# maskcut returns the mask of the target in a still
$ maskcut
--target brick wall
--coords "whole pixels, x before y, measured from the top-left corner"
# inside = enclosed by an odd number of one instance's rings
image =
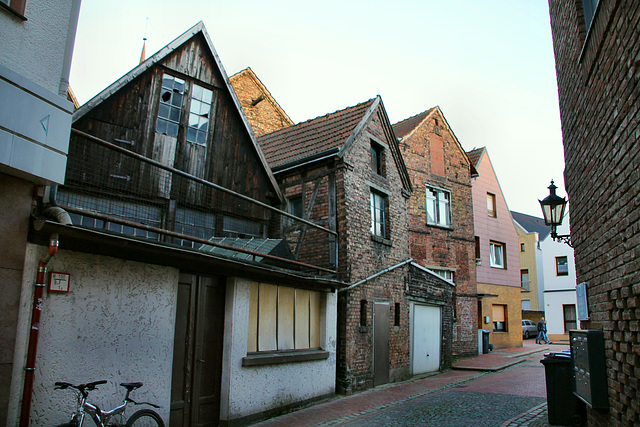
[[[588,411],[589,425],[599,426],[616,425],[638,425],[640,421],[640,289],[640,116],[640,3],[635,1],[608,0],[600,2],[588,36],[582,16],[581,2],[570,0],[549,0],[555,54],[566,168],[565,179],[571,210],[571,236],[574,247],[578,283],[586,282],[590,321],[580,323],[582,328],[604,330],[609,402],[609,411]]]
[[[431,268],[454,270],[454,280],[456,284],[455,309],[455,324],[444,325],[455,338],[451,347],[454,356],[477,354],[477,297],[475,267],[475,249],[472,192],[469,160],[456,140],[439,108],[434,108],[421,124],[401,141],[401,149],[411,177],[414,193],[409,202],[410,245],[411,255],[418,264]],[[451,228],[436,227],[427,225],[426,200],[425,184],[449,191],[451,195]]]

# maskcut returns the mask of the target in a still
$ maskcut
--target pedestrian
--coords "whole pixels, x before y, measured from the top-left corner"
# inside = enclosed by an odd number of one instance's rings
[[[546,320],[543,319],[545,318],[542,318],[543,322],[543,331],[542,329],[543,338],[546,344],[550,344],[551,343],[547,335],[547,331]]]
[[[535,342],[537,344],[542,344],[542,342],[544,338],[544,334],[543,330],[546,329],[546,326],[544,317],[541,317],[541,318],[537,324],[537,334]]]

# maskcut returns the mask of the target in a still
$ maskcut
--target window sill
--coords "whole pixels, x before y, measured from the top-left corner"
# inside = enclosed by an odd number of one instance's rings
[[[379,236],[373,235],[371,237],[373,241],[377,242],[378,243],[383,244],[388,246],[392,246],[392,243],[390,239],[383,238]]]
[[[328,351],[317,349],[313,349],[309,350],[297,350],[277,352],[251,353],[242,359],[242,367],[255,366],[260,366],[276,364],[303,362],[328,359],[330,354]]]
[[[449,230],[450,231],[454,229],[449,225],[443,225],[431,223],[429,223],[427,221],[426,226],[430,227],[437,228],[445,230]]]

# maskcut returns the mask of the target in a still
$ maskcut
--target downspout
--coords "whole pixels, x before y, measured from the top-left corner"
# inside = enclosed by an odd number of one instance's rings
[[[48,250],[44,257],[39,261],[35,286],[33,303],[31,324],[26,364],[20,422],[20,427],[28,427],[33,389],[39,331],[44,291],[46,284],[46,267],[51,258],[56,254],[58,247],[58,233],[53,233],[50,238],[50,242]]]
[[[81,0],[73,0],[70,13],[69,25],[67,31],[66,44],[64,53],[63,68],[61,74],[61,78],[59,86],[59,95],[67,99],[67,91],[69,86],[69,82],[72,59],[79,16]]]
[[[410,258],[395,265],[382,270],[376,273],[349,286],[345,288],[339,289],[338,292],[342,292],[347,291],[369,281],[377,277],[409,263],[413,262],[413,258]]]

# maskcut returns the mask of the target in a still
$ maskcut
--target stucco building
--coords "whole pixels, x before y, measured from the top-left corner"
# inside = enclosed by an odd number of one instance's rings
[[[517,347],[522,345],[520,260],[519,256],[520,246],[516,229],[486,148],[481,148],[467,152],[478,173],[473,183],[473,202],[476,256],[476,269],[477,287],[479,300],[478,304],[479,328],[490,331],[490,343],[497,348]]]

